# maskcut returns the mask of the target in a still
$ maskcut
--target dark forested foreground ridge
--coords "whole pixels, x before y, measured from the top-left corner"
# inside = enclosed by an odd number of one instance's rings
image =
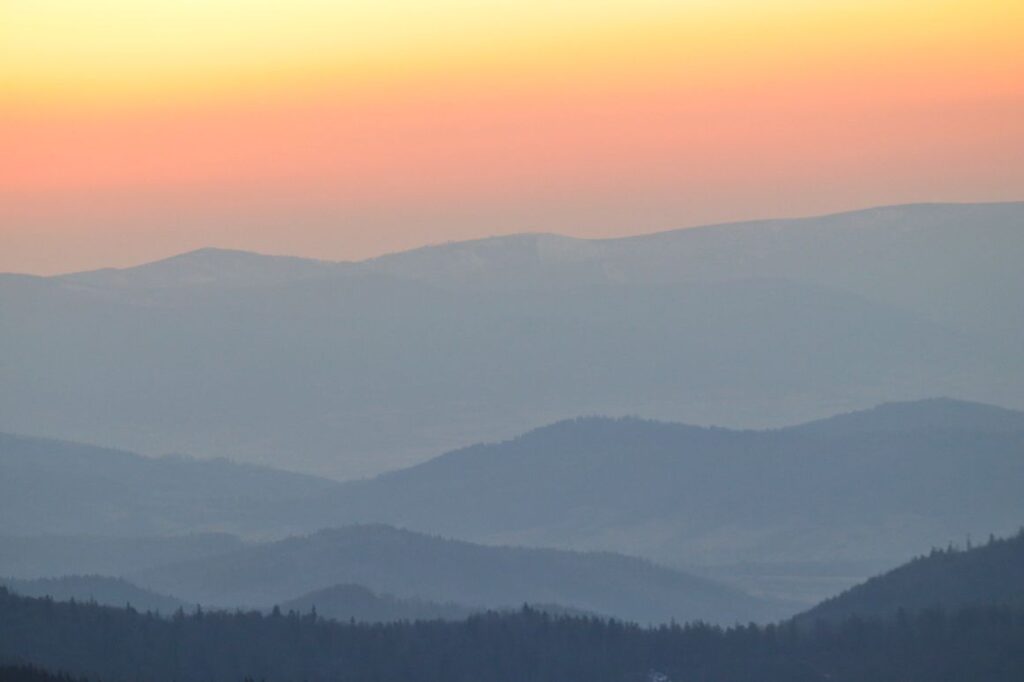
[[[0,589],[0,660],[11,659],[111,682],[122,680],[170,681],[184,680],[239,681],[247,677],[261,680],[440,682],[538,682],[574,680],[625,682],[658,679],[659,673],[671,680],[714,680],[722,682],[797,682],[816,680],[880,682],[1018,682],[1024,678],[1024,612],[1003,607],[984,607],[954,612],[928,611],[888,620],[848,620],[842,624],[802,630],[794,626],[741,626],[725,630],[707,625],[668,626],[652,629],[593,618],[555,617],[527,609],[511,614],[483,614],[458,623],[437,621],[380,625],[341,624],[308,614],[202,612],[165,619],[128,609],[19,597]]]
[[[1016,536],[1005,539],[990,538],[987,543],[979,547],[936,549],[929,554],[869,580],[825,601],[797,618],[802,622],[809,623],[821,620],[839,622],[853,615],[862,617],[889,616],[900,610],[917,611],[937,607],[952,609],[975,605],[1004,605],[1024,609],[1024,528]]]
[[[63,673],[59,674],[55,674],[33,666],[10,664],[0,664],[0,682],[86,682],[83,680],[79,680]]]

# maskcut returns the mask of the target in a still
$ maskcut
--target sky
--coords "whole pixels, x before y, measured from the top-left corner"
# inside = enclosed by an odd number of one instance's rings
[[[815,214],[883,204],[928,201],[1024,200],[1024,3],[1019,0],[586,0],[374,0],[1,0],[0,5],[0,271],[45,274],[138,263],[209,245],[330,259],[357,259],[433,243],[517,232],[552,232],[589,237],[609,237],[741,219]]]

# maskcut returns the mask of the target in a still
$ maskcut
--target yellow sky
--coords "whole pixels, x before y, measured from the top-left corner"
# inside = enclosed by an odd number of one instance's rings
[[[801,70],[839,65],[869,69],[893,58],[980,61],[993,70],[1020,66],[1024,3],[1002,0],[887,0],[782,0],[644,0],[531,2],[520,0],[387,0],[376,2],[313,0],[4,0],[0,5],[0,81],[6,101],[64,100],[115,104],[314,84],[320,88],[327,78],[336,86],[443,74],[486,74],[496,68],[506,76],[541,79],[547,74],[628,74],[642,68],[655,72],[672,66],[713,68],[716,76],[743,76],[782,66]]]
[[[714,220],[813,212],[900,201],[1008,199],[1024,197],[1024,7],[1020,0],[676,0],[465,1],[461,0],[0,0],[0,270],[52,271],[126,262],[209,244],[337,257],[357,257],[447,239],[538,229],[593,235],[626,234]]]

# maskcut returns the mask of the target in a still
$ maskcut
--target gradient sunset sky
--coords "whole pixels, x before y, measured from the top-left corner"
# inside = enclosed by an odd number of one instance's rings
[[[424,244],[513,232],[548,231],[584,236],[625,235],[736,219],[812,214],[893,202],[1024,200],[1024,1],[776,0],[461,1],[457,0],[1,0],[0,5],[0,271],[44,273],[129,265],[208,245],[336,259],[356,259]]]

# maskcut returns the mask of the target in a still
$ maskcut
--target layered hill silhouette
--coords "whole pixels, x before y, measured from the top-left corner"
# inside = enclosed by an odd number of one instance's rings
[[[637,414],[649,418],[744,427],[780,426],[900,398],[951,395],[1024,408],[1024,373],[1018,355],[1024,336],[1024,273],[1024,203],[888,207],[830,216],[695,228],[627,239],[581,240],[548,235],[522,235],[431,247],[357,263],[332,263],[207,249],[135,268],[50,277],[0,276],[0,431],[41,434],[122,447],[149,454],[188,452],[347,478],[378,474],[469,443],[507,438],[540,424],[588,414]]]
[[[0,573],[17,577],[134,570],[189,557],[131,538],[220,531],[259,540],[359,522],[382,523],[479,542],[622,552],[732,580],[753,592],[809,602],[829,595],[937,545],[1016,529],[1024,515],[1024,414],[975,403],[938,399],[882,405],[867,411],[772,431],[735,431],[629,419],[588,418],[557,423],[504,442],[461,449],[416,466],[364,481],[343,484],[269,469],[177,457],[153,459],[86,446],[15,437],[0,438],[0,534],[120,535],[125,546],[137,545],[139,550],[120,554],[92,547],[86,540],[0,539],[13,550],[0,557]],[[207,542],[208,550],[240,548],[233,540]],[[114,555],[137,563],[116,570]]]
[[[683,515],[692,524],[747,518],[772,522],[816,509],[820,520],[869,520],[896,513],[924,517],[987,521],[985,514],[999,510],[1010,520],[1023,509],[1015,493],[1024,479],[1024,413],[947,399],[885,404],[868,411],[777,430],[739,431],[625,418],[585,418],[555,423],[508,441],[460,449],[420,465],[344,486],[340,501],[348,516],[374,515],[379,520],[428,525],[449,533],[520,533],[557,526],[567,531],[575,513],[578,528],[606,532],[610,525]],[[975,500],[972,509],[951,509],[958,498]],[[978,491],[985,490],[987,501],[978,500]]]
[[[423,535],[382,525],[349,526],[245,548],[221,555],[147,570],[129,576],[131,581],[149,589],[210,606],[249,607],[286,603],[311,591],[341,584],[355,584],[396,597],[457,603],[474,608],[514,608],[524,603],[552,604],[643,622],[667,622],[673,619],[726,623],[773,619],[785,613],[790,606],[758,599],[718,583],[623,555],[509,547],[493,547]]]
[[[962,549],[952,547],[934,550],[929,554],[869,580],[827,600],[798,617],[797,621],[805,624],[820,621],[839,623],[853,616],[894,618],[899,611],[909,612],[940,608],[949,611],[976,606],[1006,606],[1019,609],[1024,607],[1024,530],[1007,539],[990,538],[984,546]]]
[[[735,431],[626,419],[584,419],[558,423],[503,443],[467,448],[408,469],[347,486],[339,501],[346,519],[380,521],[482,541],[624,551],[676,565],[698,566],[749,575],[789,577],[805,582],[807,599],[817,599],[936,545],[974,535],[1012,532],[1024,515],[1024,414],[947,399],[887,405],[862,413],[777,431]],[[747,588],[798,597],[785,585],[755,578]],[[824,579],[816,588],[803,579]]]

